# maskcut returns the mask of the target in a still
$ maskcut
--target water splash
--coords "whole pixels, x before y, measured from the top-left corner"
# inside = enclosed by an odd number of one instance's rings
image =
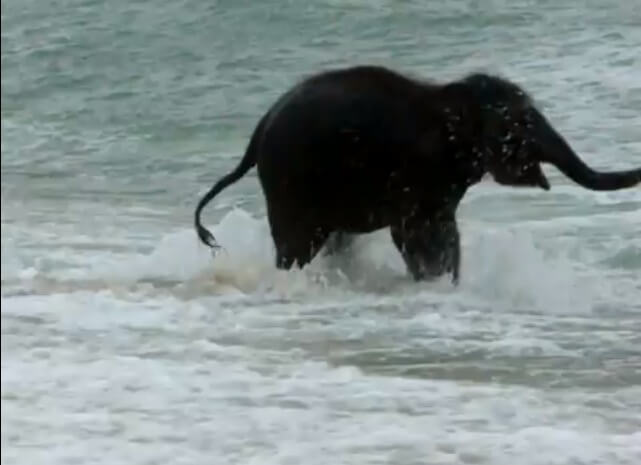
[[[405,267],[386,230],[359,236],[348,254],[328,257],[321,252],[312,263],[302,270],[283,271],[275,268],[274,249],[266,219],[255,217],[243,209],[237,208],[227,212],[212,229],[223,249],[212,259],[210,249],[199,243],[192,229],[183,229],[165,234],[148,253],[115,253],[95,250],[84,267],[57,268],[32,266],[20,268],[19,254],[9,244],[7,250],[3,247],[3,263],[7,256],[16,272],[3,275],[3,286],[10,284],[27,292],[70,292],[81,289],[139,289],[144,285],[151,292],[163,291],[176,293],[187,299],[207,295],[275,295],[279,298],[308,300],[324,295],[369,295],[380,298],[388,295],[404,298],[427,292],[453,299],[463,299],[501,310],[572,312],[588,312],[600,298],[607,297],[609,292],[597,278],[597,274],[582,261],[570,256],[568,250],[539,241],[531,229],[497,229],[482,223],[463,223],[463,256],[461,285],[455,289],[447,277],[430,283],[415,283],[405,271]]]

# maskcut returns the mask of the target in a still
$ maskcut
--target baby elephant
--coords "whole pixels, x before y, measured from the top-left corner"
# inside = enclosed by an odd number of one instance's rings
[[[268,220],[276,250],[276,267],[288,270],[295,263],[301,268],[311,261],[330,236],[365,233],[390,226],[392,239],[415,280],[428,279],[451,273],[454,284],[459,280],[460,242],[455,213],[458,205],[468,188],[489,172],[498,184],[513,186],[537,186],[548,191],[550,186],[539,164],[551,163],[576,183],[593,190],[612,190],[638,186],[641,181],[641,168],[605,173],[595,171],[586,165],[538,110],[523,90],[507,80],[484,74],[473,74],[459,80],[442,84],[417,80],[382,67],[360,66],[323,72],[307,78],[280,97],[257,124],[243,158],[233,171],[220,179],[200,201],[195,212],[195,226],[200,240],[211,247],[217,247],[214,237],[200,222],[202,208],[222,190],[242,177],[255,165],[266,200]]]

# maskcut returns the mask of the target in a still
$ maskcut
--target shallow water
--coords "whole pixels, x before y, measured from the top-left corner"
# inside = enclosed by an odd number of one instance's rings
[[[255,122],[279,94],[302,76],[320,68],[358,62],[383,64],[426,77],[445,80],[479,69],[500,73],[523,84],[584,159],[597,169],[641,166],[641,9],[633,2],[500,2],[324,1],[307,4],[295,2],[116,1],[103,4],[86,0],[3,2],[2,20],[2,464],[125,463],[220,464],[369,463],[420,464],[641,464],[641,189],[596,194],[572,184],[553,168],[545,167],[553,190],[507,189],[487,180],[470,191],[458,212],[463,244],[462,284],[455,289],[445,280],[429,284],[412,283],[385,230],[360,237],[349,257],[319,257],[304,271],[276,272],[263,201],[254,172],[222,194],[206,211],[205,220],[225,249],[215,258],[197,242],[190,225],[196,200],[211,184],[238,162]]]

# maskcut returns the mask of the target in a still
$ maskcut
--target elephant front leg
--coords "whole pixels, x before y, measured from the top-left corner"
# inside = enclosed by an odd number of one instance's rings
[[[453,213],[433,215],[429,218],[421,218],[391,226],[391,235],[407,266],[408,270],[415,280],[433,279],[451,272],[453,284],[458,284],[459,278],[460,256],[460,237],[455,218]]]

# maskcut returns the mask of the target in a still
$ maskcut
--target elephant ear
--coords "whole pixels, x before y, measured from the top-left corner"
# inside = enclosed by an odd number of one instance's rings
[[[502,157],[492,154],[488,157],[487,166],[489,172],[495,181],[502,185],[517,187],[538,187],[546,190],[550,190],[550,184],[542,169],[541,163],[529,157],[522,157],[517,153]]]
[[[497,183],[517,187],[539,187],[545,190],[550,190],[550,184],[542,169],[540,147],[533,137],[531,123],[529,125],[528,110],[523,111],[520,106],[516,109],[506,106],[494,112],[499,122],[488,135],[486,167]]]
[[[481,110],[482,130],[486,156],[486,168],[498,184],[519,187],[538,187],[549,191],[550,185],[541,168],[538,144],[536,144],[532,126],[534,109],[531,99],[519,86],[506,80],[482,74],[475,74],[468,77],[467,81]]]

